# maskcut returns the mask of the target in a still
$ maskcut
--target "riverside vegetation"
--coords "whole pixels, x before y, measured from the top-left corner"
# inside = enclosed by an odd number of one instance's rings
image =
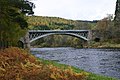
[[[0,50],[0,80],[118,80],[116,79],[103,76],[96,75],[76,68],[75,67],[71,67],[63,64],[59,64],[55,62],[51,61],[44,60],[35,58],[34,56],[30,54],[26,51],[25,50],[14,47],[10,47],[12,48],[7,48],[3,50]]]

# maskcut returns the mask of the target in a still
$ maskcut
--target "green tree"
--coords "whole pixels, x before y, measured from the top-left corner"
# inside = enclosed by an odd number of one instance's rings
[[[27,0],[0,0],[0,41],[2,42],[6,41],[11,42],[12,45],[16,45],[17,41],[21,38],[20,37],[24,35],[26,31],[26,29],[28,25],[25,18],[25,15],[29,15],[34,13],[33,12],[32,10],[34,6],[35,5]]]

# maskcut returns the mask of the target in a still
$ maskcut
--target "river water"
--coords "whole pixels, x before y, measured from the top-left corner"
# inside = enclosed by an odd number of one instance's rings
[[[32,54],[33,54],[37,57],[42,58],[47,60],[51,60],[56,61],[60,63],[61,63],[74,66],[84,70],[87,71],[98,74],[109,76],[113,77],[118,78],[120,79],[120,49],[77,49],[68,47],[66,48],[63,47],[59,48],[31,48],[31,50]]]

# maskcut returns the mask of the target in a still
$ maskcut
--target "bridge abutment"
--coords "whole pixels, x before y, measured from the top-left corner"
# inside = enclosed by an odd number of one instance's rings
[[[29,36],[29,32],[27,32],[25,36],[20,39],[20,41],[21,41],[23,45],[19,47],[25,48],[23,49],[28,49],[29,51],[30,47],[30,41]]]
[[[24,43],[25,41],[24,46],[24,48],[29,49],[30,49],[30,41],[29,37],[29,33],[28,31],[24,38]]]

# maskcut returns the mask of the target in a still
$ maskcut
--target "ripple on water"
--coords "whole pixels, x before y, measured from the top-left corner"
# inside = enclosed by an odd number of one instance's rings
[[[31,49],[32,53],[36,55],[36,56],[41,58],[55,61],[66,64],[74,66],[85,70],[91,72],[104,75],[113,77],[120,78],[120,49],[79,49],[71,48],[67,48],[61,47],[63,48],[33,48]]]

